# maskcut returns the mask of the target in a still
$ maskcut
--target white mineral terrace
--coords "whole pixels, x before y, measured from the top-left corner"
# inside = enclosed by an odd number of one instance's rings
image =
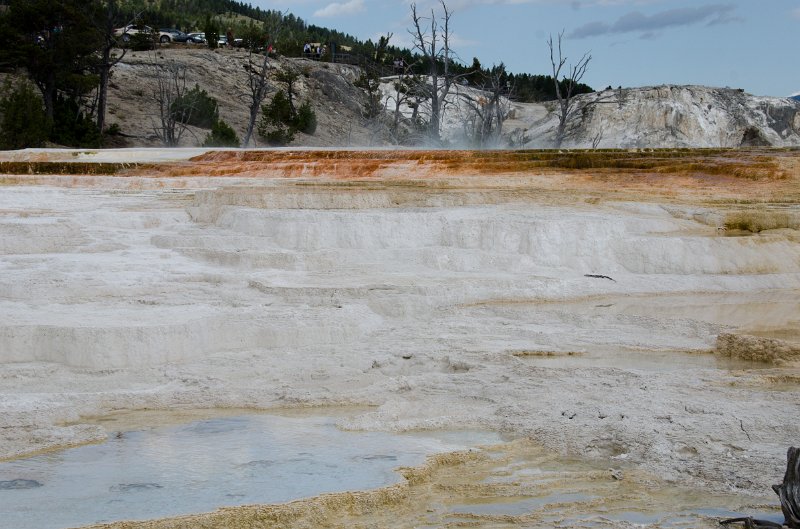
[[[364,405],[371,407],[338,420],[342,429],[377,431],[476,428],[529,438],[562,455],[627,464],[684,486],[774,498],[768,486],[782,479],[786,448],[800,440],[800,375],[795,365],[736,362],[713,355],[717,336],[723,332],[800,337],[800,245],[796,236],[779,231],[744,237],[728,236],[658,203],[506,203],[500,199],[466,206],[380,207],[356,197],[348,209],[339,209],[326,193],[307,192],[300,203],[281,196],[280,181],[229,181],[223,187],[128,190],[117,184],[70,187],[12,185],[0,188],[0,458],[99,440],[107,433],[83,418],[119,410]],[[159,159],[159,153],[145,153],[124,159]]]

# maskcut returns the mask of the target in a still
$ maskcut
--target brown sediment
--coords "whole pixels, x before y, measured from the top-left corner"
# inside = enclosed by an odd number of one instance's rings
[[[791,362],[800,361],[800,343],[794,343],[783,340],[743,334],[723,333],[717,337],[715,354],[750,361],[770,363],[777,365],[781,365]]]
[[[520,350],[511,352],[511,355],[517,357],[553,357],[576,356],[582,356],[586,353],[574,351],[551,351],[529,350]]]
[[[724,149],[670,149],[666,150],[586,150],[563,151],[538,150],[494,151],[415,151],[409,150],[345,151],[220,151],[204,154],[191,159],[197,170],[208,164],[214,164],[213,174],[221,174],[225,165],[231,173],[246,173],[261,169],[271,172],[280,172],[284,177],[315,176],[354,178],[369,178],[384,175],[392,170],[403,167],[422,176],[429,174],[471,174],[484,176],[560,170],[623,174],[636,178],[645,175],[681,174],[696,178],[720,177],[753,180],[780,180],[789,178],[789,165],[779,163],[779,158],[793,156],[792,151],[780,150],[767,151]]]
[[[48,161],[0,161],[0,174],[5,175],[115,175],[124,171],[147,171],[152,169],[151,164],[96,162],[70,162]]]
[[[589,192],[596,198],[701,198],[715,200],[800,200],[797,184],[800,174],[797,162],[800,152],[781,150],[716,150],[686,149],[682,150],[616,151],[265,151],[220,151],[207,153],[177,165],[162,164],[154,175],[175,176],[195,175],[282,178],[323,181],[332,187],[346,183],[364,186],[376,181],[399,188],[421,186],[459,190],[482,189],[495,191],[572,193],[582,198]]]
[[[3,184],[48,183],[60,185],[58,180],[30,180],[37,176],[75,175],[76,179],[65,184],[79,187],[82,177],[102,175],[132,179],[157,181],[164,187],[177,186],[187,179],[233,179],[237,180],[286,179],[338,188],[346,183],[367,191],[374,182],[395,188],[448,189],[457,192],[479,189],[494,192],[570,195],[577,200],[623,199],[627,200],[676,199],[712,202],[754,203],[775,202],[790,204],[800,202],[800,149],[653,149],[631,150],[513,150],[491,151],[455,150],[234,150],[210,151],[185,161],[142,163],[102,163],[43,160],[10,161],[0,162],[0,174],[4,175]],[[95,185],[87,179],[85,185]]]
[[[778,209],[766,209],[762,207],[758,208],[740,209],[726,213],[724,221],[724,225],[727,230],[738,230],[753,233],[775,229],[800,229],[800,212],[794,212]]]

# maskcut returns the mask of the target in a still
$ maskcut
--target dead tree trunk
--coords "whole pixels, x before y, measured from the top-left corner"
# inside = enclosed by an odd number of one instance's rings
[[[97,116],[96,124],[101,134],[105,128],[105,124],[109,81],[112,67],[121,61],[128,50],[124,48],[118,57],[112,57],[112,51],[117,45],[114,29],[117,25],[119,13],[118,5],[116,0],[109,0],[106,5],[105,11],[97,22],[97,28],[102,36],[102,46],[100,50],[100,60],[98,65],[99,75]]]
[[[774,485],[773,489],[780,498],[781,507],[785,518],[784,524],[791,529],[800,529],[800,448],[790,447],[787,454],[787,468],[782,485]]]
[[[422,60],[428,63],[429,72],[428,77],[421,88],[425,93],[430,102],[430,119],[428,125],[429,140],[435,144],[440,142],[441,123],[445,107],[448,103],[447,98],[452,86],[462,77],[467,74],[453,75],[451,68],[451,64],[455,57],[450,47],[453,36],[450,26],[450,20],[453,14],[448,8],[444,0],[440,0],[443,13],[439,20],[432,8],[430,22],[430,30],[426,29],[425,18],[418,15],[415,2],[411,4],[413,29],[409,30],[415,50],[422,54]]]
[[[242,94],[242,99],[246,102],[249,113],[247,130],[241,144],[241,148],[246,148],[253,137],[256,121],[262,110],[261,106],[267,95],[270,87],[270,83],[268,75],[270,69],[269,58],[273,48],[272,43],[276,41],[282,28],[284,13],[275,13],[264,25],[263,35],[258,39],[264,43],[263,57],[256,59],[256,55],[251,47],[246,66],[248,77],[247,91]]]
[[[783,524],[746,517],[727,519],[719,522],[724,525],[735,523],[744,523],[746,529],[758,529],[779,528],[800,529],[800,448],[790,447],[787,453],[787,469],[782,483],[772,487],[780,499],[781,507],[785,520]]]
[[[194,109],[191,105],[185,106],[186,84],[186,67],[172,60],[160,64],[155,54],[153,54],[153,74],[155,78],[155,85],[153,93],[153,99],[158,109],[158,115],[153,124],[153,131],[162,144],[169,147],[174,147],[179,145],[183,135],[188,129],[187,125],[191,120],[191,115]]]

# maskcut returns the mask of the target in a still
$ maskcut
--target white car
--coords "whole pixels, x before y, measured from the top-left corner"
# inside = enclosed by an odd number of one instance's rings
[[[160,43],[167,43],[171,41],[171,35],[167,32],[154,30],[148,26],[144,25],[131,24],[114,30],[114,35],[121,38],[123,42],[128,43],[133,35],[140,33],[148,33],[153,34],[155,38],[157,38]]]

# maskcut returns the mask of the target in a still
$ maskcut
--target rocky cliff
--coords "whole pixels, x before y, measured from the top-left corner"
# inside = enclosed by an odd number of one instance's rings
[[[800,102],[790,98],[756,97],[737,89],[664,85],[653,87],[613,89],[582,96],[577,101],[579,110],[568,124],[568,134],[563,147],[582,148],[658,148],[687,147],[800,146]],[[516,105],[523,118],[507,122],[506,133],[521,129],[526,131],[528,147],[547,147],[552,146],[558,121],[554,103],[545,106],[548,111],[542,118],[525,121],[526,111],[523,105]]]

